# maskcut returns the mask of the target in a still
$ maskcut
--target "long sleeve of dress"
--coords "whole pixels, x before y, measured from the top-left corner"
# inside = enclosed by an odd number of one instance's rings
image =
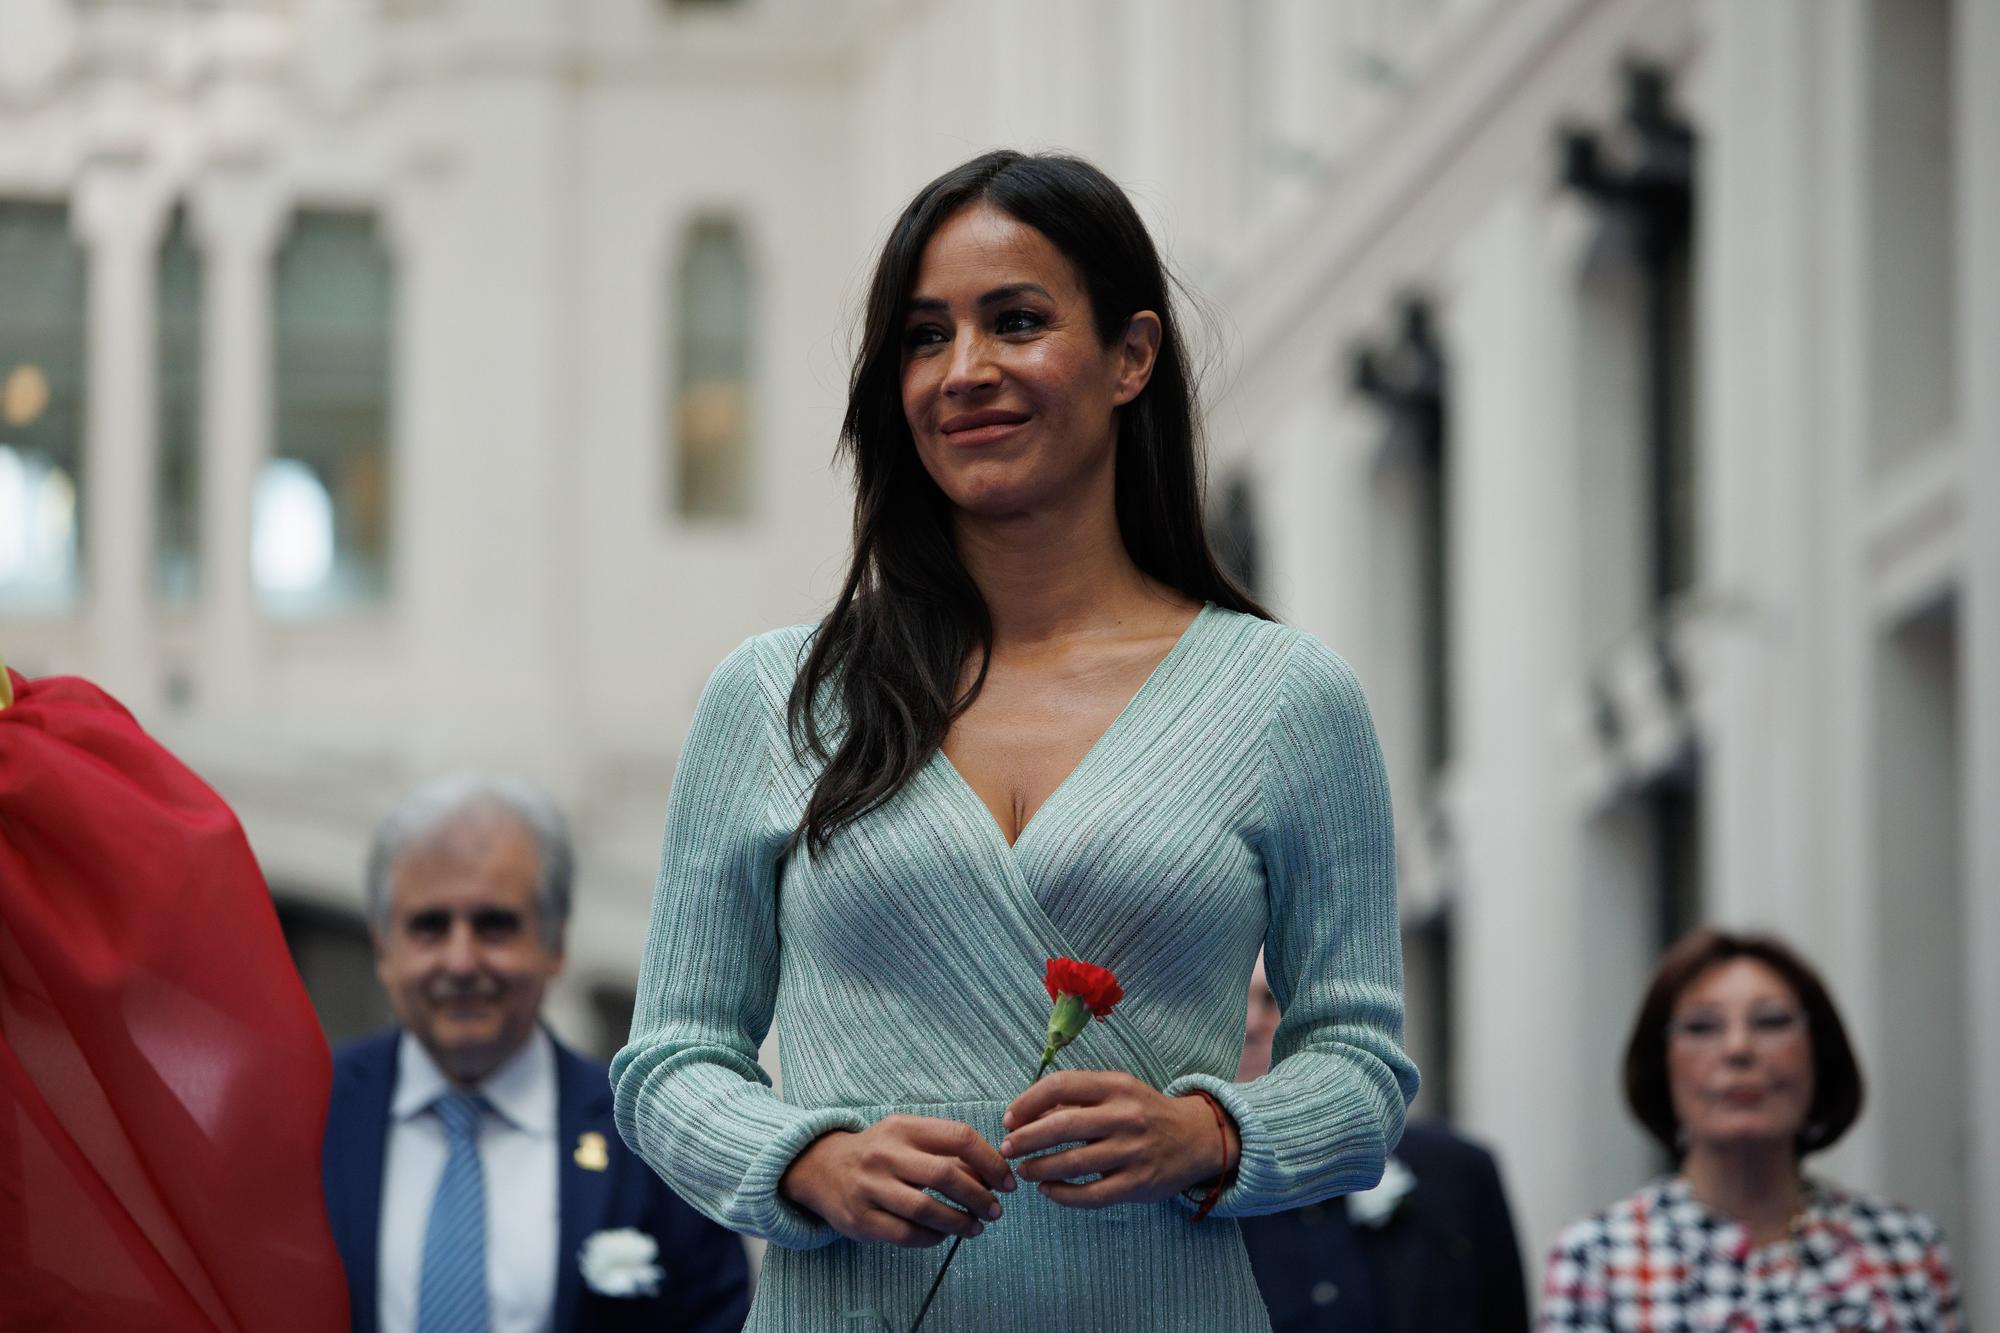
[[[1199,1087],[1217,1098],[1235,1119],[1242,1143],[1237,1180],[1216,1204],[1215,1214],[1241,1216],[1275,1212],[1374,1185],[1401,1133],[1407,1105],[1417,1089],[1418,1073],[1402,1048],[1402,968],[1395,884],[1395,845],[1386,775],[1364,695],[1351,669],[1315,639],[1298,634],[1261,750],[1262,852],[1267,882],[1266,971],[1282,1013],[1271,1072],[1246,1085],[1195,1073],[1176,1080],[1165,1090],[1175,1096]]]
[[[704,689],[672,784],[659,874],[630,1038],[611,1067],[616,1119],[622,1137],[690,1204],[724,1226],[794,1249],[814,1248],[835,1239],[833,1228],[781,1198],[777,1186],[786,1168],[810,1142],[832,1129],[864,1129],[866,1120],[845,1109],[808,1110],[776,1096],[756,1054],[770,1027],[779,974],[776,877],[784,830],[770,817],[773,754],[781,723],[773,692],[790,687],[789,663],[783,686],[766,677],[754,639],[724,660]]]

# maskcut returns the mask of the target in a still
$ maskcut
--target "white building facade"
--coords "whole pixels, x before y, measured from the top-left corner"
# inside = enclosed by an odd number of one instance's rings
[[[1954,1236],[1974,1314],[2000,1309],[1991,1256],[2000,1250],[2000,1013],[1987,960],[2000,944],[2000,846],[1986,819],[2000,766],[1995,475],[2000,126],[1991,85],[2000,36],[1991,5],[1844,3],[1497,4],[1467,17],[1456,44],[1281,233],[1245,248],[1211,292],[1233,318],[1241,367],[1219,406],[1221,470],[1240,469],[1259,498],[1267,587],[1277,606],[1348,652],[1372,690],[1399,793],[1414,1038],[1443,1076],[1453,1117],[1502,1148],[1525,1236],[1540,1244],[1567,1216],[1622,1193],[1658,1160],[1621,1110],[1618,1061],[1650,962],[1665,939],[1696,921],[1779,932],[1824,968],[1870,1078],[1865,1117],[1824,1170],[1934,1212]]]
[[[706,671],[747,633],[816,616],[841,569],[848,500],[831,463],[861,285],[892,213],[932,173],[995,144],[1078,150],[1128,184],[1203,306],[1216,498],[1270,605],[1347,654],[1371,689],[1399,797],[1414,1044],[1430,1101],[1500,1151],[1530,1262],[1560,1223],[1627,1191],[1659,1165],[1619,1103],[1623,1033],[1661,940],[1695,920],[1779,930],[1825,968],[1870,1074],[1870,1107],[1827,1171],[1933,1211],[1952,1231],[1976,1315],[1999,1309],[2000,1148],[2000,823],[2000,690],[2000,12],[1978,0],[1028,0],[1004,7],[907,0],[91,0],[0,3],[0,653],[28,672],[73,671],[103,682],[237,806],[327,1002],[358,1022],[360,849],[396,792],[444,769],[500,769],[544,781],[575,816],[583,879],[558,1027],[601,1041],[633,979],[674,753]]]

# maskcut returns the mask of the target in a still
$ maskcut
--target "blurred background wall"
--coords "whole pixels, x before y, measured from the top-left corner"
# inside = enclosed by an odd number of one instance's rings
[[[2000,1129],[2000,289],[2000,10],[1975,0],[589,0],[0,0],[0,651],[27,673],[80,672],[112,689],[235,804],[333,1037],[382,1022],[359,907],[362,848],[373,821],[405,787],[451,768],[512,771],[549,785],[576,822],[582,875],[557,1029],[603,1052],[623,1038],[675,750],[708,669],[748,633],[816,617],[840,573],[848,508],[831,456],[863,281],[895,210],[936,171],[995,144],[1080,151],[1126,183],[1197,299],[1218,542],[1274,608],[1343,651],[1369,684],[1398,794],[1413,1045],[1427,1077],[1420,1109],[1452,1118],[1500,1152],[1532,1261],[1559,1223],[1626,1192],[1660,1164],[1620,1110],[1616,1063],[1640,986],[1661,944],[1697,921],[1778,929],[1822,963],[1856,1033],[1873,1103],[1828,1173],[1932,1211],[1953,1235],[1977,1313],[1999,1305]]]

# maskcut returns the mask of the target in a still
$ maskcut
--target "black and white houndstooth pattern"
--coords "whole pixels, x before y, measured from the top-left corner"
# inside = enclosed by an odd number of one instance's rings
[[[1667,1177],[1562,1232],[1548,1259],[1537,1330],[1613,1330],[1634,1333],[1963,1333],[1956,1285],[1940,1230],[1920,1213],[1811,1182],[1806,1210],[1789,1238],[1753,1250],[1743,1228],[1706,1210],[1678,1177]]]

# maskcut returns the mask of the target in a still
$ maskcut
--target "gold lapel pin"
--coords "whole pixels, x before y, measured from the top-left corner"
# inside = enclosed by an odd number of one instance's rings
[[[608,1168],[609,1162],[607,1142],[604,1135],[594,1131],[581,1133],[572,1157],[578,1166],[588,1171],[603,1171]]]

